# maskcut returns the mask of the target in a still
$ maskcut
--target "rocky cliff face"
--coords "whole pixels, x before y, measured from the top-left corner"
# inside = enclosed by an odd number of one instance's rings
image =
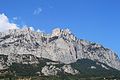
[[[27,60],[29,64],[29,60],[32,61],[31,64],[33,63],[37,63],[38,61],[36,57],[40,58],[44,58],[48,59],[62,63],[67,64],[73,63],[80,59],[88,59],[104,63],[113,68],[120,70],[120,61],[117,55],[109,49],[108,48],[104,48],[102,45],[90,42],[85,40],[79,39],[78,39],[71,33],[69,29],[61,29],[57,28],[52,31],[52,34],[48,34],[31,31],[28,27],[27,29],[22,29],[8,30],[10,31],[3,33],[2,31],[0,34],[0,54],[3,55],[7,55],[8,57],[8,59],[6,63],[4,62],[4,58],[0,58],[0,69],[5,67],[7,63],[8,64],[12,64],[14,62],[26,63]],[[30,55],[34,55],[32,56],[26,56],[27,54]],[[24,58],[26,61],[24,62]],[[27,57],[28,59],[28,60],[26,59]],[[56,73],[57,72],[53,73],[56,74]],[[21,55],[23,56],[20,56]]]

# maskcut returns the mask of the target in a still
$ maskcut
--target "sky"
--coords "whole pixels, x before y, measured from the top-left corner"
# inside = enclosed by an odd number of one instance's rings
[[[21,28],[27,26],[36,31],[42,31],[47,33],[51,33],[52,29],[56,28],[58,27],[63,29],[68,28],[72,31],[72,33],[76,35],[79,39],[83,39],[98,43],[103,45],[103,46],[113,50],[113,51],[117,53],[120,58],[120,0],[0,0],[0,31],[7,31],[5,30],[10,29]]]

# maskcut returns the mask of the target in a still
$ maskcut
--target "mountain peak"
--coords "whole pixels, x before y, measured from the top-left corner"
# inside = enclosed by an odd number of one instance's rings
[[[59,37],[63,37],[69,40],[74,40],[75,42],[76,38],[67,27],[66,29],[54,28],[56,29],[53,29],[51,37],[58,36]]]

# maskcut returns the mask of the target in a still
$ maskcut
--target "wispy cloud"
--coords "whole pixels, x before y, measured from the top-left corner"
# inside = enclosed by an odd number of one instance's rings
[[[38,15],[42,12],[42,8],[38,8],[36,9],[35,9],[33,13],[34,15]]]
[[[13,20],[18,20],[18,17],[13,17]]]
[[[18,29],[17,24],[13,23],[10,23],[8,17],[3,13],[1,14],[0,15],[0,32],[3,32],[8,30],[9,29]]]
[[[42,32],[42,33],[46,31],[44,31],[39,29],[35,30],[38,32]]]

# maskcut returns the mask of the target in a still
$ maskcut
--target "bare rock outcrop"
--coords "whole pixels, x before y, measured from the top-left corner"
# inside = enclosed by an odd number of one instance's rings
[[[54,67],[56,66],[51,65],[49,66],[45,66],[43,67],[41,72],[46,76],[57,75],[61,70],[61,69]]]
[[[27,54],[18,54],[10,53],[12,54],[8,55],[7,64],[8,62],[11,66],[12,63],[16,63],[29,64],[35,64],[39,63],[38,58],[30,54],[25,55]]]
[[[72,68],[71,65],[64,65],[62,68],[65,73],[71,74],[74,75],[79,74],[81,73],[77,70]]]
[[[7,69],[8,68],[7,63],[7,56],[5,55],[0,55],[0,70]]]

